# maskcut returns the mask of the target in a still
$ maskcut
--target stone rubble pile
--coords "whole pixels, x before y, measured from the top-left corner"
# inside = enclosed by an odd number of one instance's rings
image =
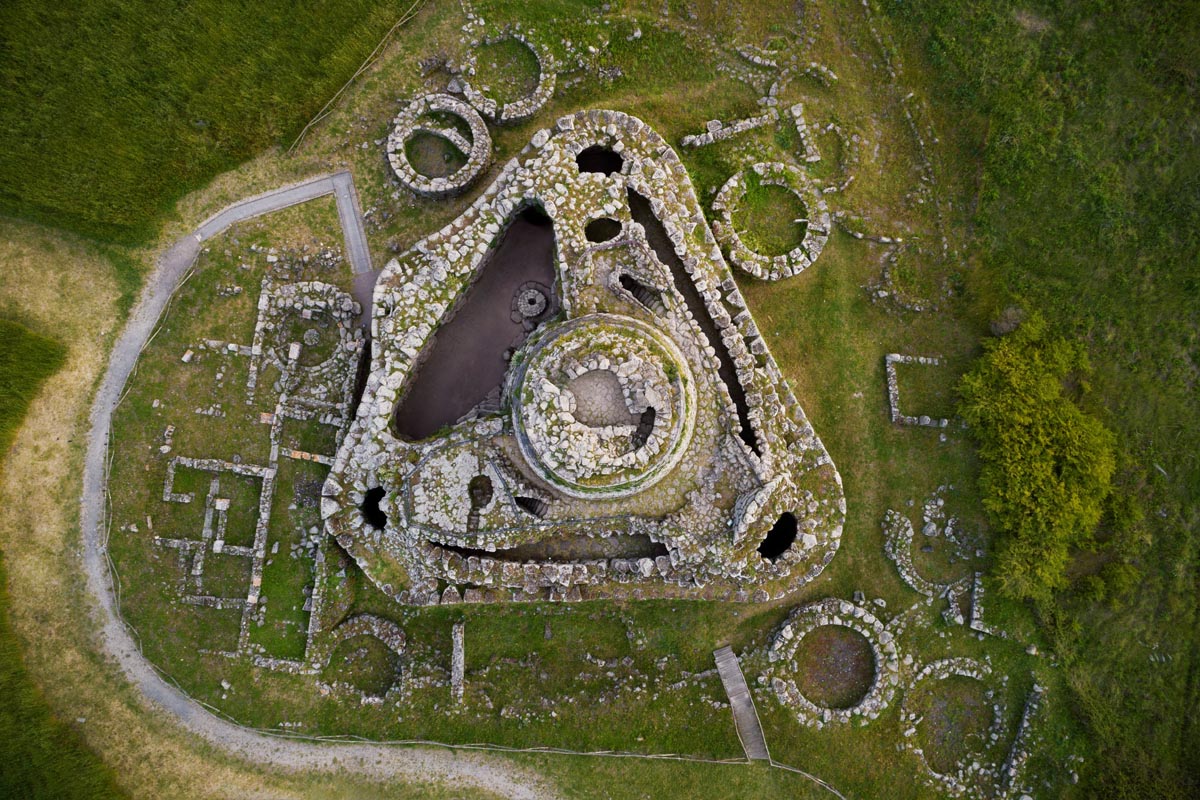
[[[803,160],[807,163],[819,162],[821,158],[815,139],[804,117],[803,103],[799,102],[790,107],[789,112],[793,118],[804,152]]]
[[[702,134],[686,135],[681,139],[681,145],[685,148],[698,148],[717,142],[726,140],[751,130],[776,122],[780,116],[776,108],[771,107],[764,114],[727,123],[717,120],[711,120],[706,123],[706,129]]]

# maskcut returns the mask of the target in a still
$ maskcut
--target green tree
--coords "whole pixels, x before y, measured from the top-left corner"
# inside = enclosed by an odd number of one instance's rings
[[[1066,570],[1072,549],[1090,544],[1111,487],[1116,464],[1114,435],[1098,419],[1085,413],[1066,393],[1064,385],[1069,378],[1082,378],[1091,370],[1080,345],[1048,334],[1045,319],[1035,314],[1010,335],[986,342],[983,356],[959,383],[959,411],[976,441],[983,464],[980,481],[984,506],[998,535],[996,574],[1005,593],[1016,598],[1044,599],[1067,584]]]

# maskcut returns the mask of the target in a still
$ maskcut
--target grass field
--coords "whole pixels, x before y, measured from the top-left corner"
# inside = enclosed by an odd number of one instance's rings
[[[0,705],[0,795],[7,797],[48,798],[120,798],[111,771],[80,739],[70,727],[55,717],[35,683],[30,678],[22,662],[21,645],[8,620],[7,570],[0,554],[0,696],[5,699]],[[39,335],[18,324],[0,318],[0,473],[5,469],[9,449],[28,408],[39,389],[65,362],[65,348],[58,342]]]
[[[126,244],[150,240],[175,200],[271,145],[286,145],[355,70],[405,10],[395,4],[371,0],[323,4],[299,12],[287,2],[256,3],[252,8],[229,0],[207,0],[167,9],[145,0],[105,0],[76,9],[50,8],[35,2],[5,3],[0,15],[0,211],[45,221],[99,239]]]
[[[933,64],[931,97],[941,115],[979,133],[978,205],[975,214],[981,287],[997,308],[1006,301],[1044,310],[1060,331],[1086,341],[1093,365],[1092,398],[1106,419],[1122,436],[1129,471],[1119,491],[1144,511],[1153,544],[1135,559],[1144,577],[1133,595],[1110,606],[1070,593],[1040,613],[1064,660],[1080,716],[1094,737],[1099,756],[1088,774],[1088,791],[1099,796],[1186,796],[1196,793],[1200,774],[1200,729],[1193,723],[1200,706],[1200,634],[1197,627],[1200,470],[1196,373],[1200,341],[1200,288],[1195,267],[1200,256],[1200,156],[1194,142],[1198,103],[1195,65],[1200,59],[1200,17],[1191,3],[1045,4],[926,2],[885,5],[910,47]],[[1083,552],[1078,569],[1085,575],[1098,559]]]
[[[6,569],[0,557],[0,694],[5,700],[0,706],[0,795],[15,798],[89,798],[93,800],[122,797],[115,784],[112,769],[83,744],[77,733],[53,715],[41,692],[24,669],[20,644],[9,623],[6,612],[8,601]]]
[[[1062,333],[1087,341],[1095,367],[1089,405],[1122,435],[1125,465],[1120,492],[1144,512],[1150,545],[1080,554],[1074,572],[1086,579],[1117,558],[1135,562],[1144,577],[1133,595],[1107,597],[1101,580],[1035,610],[989,598],[988,615],[1021,641],[976,643],[935,627],[904,643],[920,655],[991,652],[996,671],[1011,674],[1008,709],[1017,711],[1034,675],[1052,689],[1035,772],[1060,775],[1066,755],[1086,755],[1079,797],[1190,796],[1200,767],[1196,610],[1200,441],[1196,393],[1200,158],[1195,147],[1197,15],[1184,4],[1021,6],[1003,2],[881,2],[875,24],[896,38],[902,85],[889,84],[857,1],[807,4],[798,17],[812,41],[789,39],[798,16],[774,3],[749,3],[736,15],[716,3],[672,4],[672,26],[656,24],[660,2],[621,4],[628,18],[597,26],[598,3],[476,2],[489,24],[524,22],[570,67],[565,42],[598,48],[579,82],[563,82],[550,108],[530,123],[494,131],[499,165],[555,114],[603,104],[638,113],[673,141],[712,120],[756,114],[758,93],[713,67],[720,41],[783,42],[837,71],[837,87],[796,80],[782,88],[782,103],[804,99],[807,114],[865,134],[858,179],[841,201],[874,233],[903,233],[915,249],[902,252],[894,277],[914,297],[951,290],[939,314],[891,314],[869,300],[863,287],[876,278],[884,249],[836,234],[816,267],[792,282],[743,284],[756,319],[844,476],[850,508],[842,550],[810,596],[866,590],[898,611],[914,599],[881,555],[880,515],[953,481],[956,514],[981,527],[973,453],[960,434],[896,429],[886,421],[882,355],[888,351],[945,355],[949,365],[935,375],[908,375],[911,399],[940,412],[949,407],[948,388],[969,364],[990,319],[1007,303],[1042,309]],[[65,718],[87,717],[84,738],[110,763],[133,765],[121,783],[139,794],[203,793],[202,783],[244,793],[351,797],[366,783],[266,777],[195,749],[164,725],[148,720],[88,650],[75,570],[74,500],[48,509],[36,497],[76,497],[82,412],[113,328],[133,301],[147,255],[113,243],[147,240],[172,213],[191,223],[239,196],[340,163],[354,170],[376,260],[456,216],[471,197],[434,205],[397,196],[376,146],[401,98],[421,89],[419,57],[457,48],[457,5],[432,3],[420,16],[420,36],[400,40],[291,159],[266,155],[171,207],[187,190],[291,135],[348,75],[404,9],[363,2],[351,13],[321,8],[295,20],[273,5],[254,14],[220,1],[177,10],[166,25],[139,4],[109,2],[71,15],[18,2],[1,11],[0,207],[104,239],[97,246],[42,228],[0,221],[7,273],[0,277],[0,312],[72,346],[62,373],[20,432],[0,514],[15,628],[51,707]],[[656,647],[697,668],[720,637],[740,648],[759,645],[786,609],[757,609],[742,618],[650,603],[632,610],[633,626],[584,607],[554,618],[555,639],[544,639],[542,619],[514,609],[469,620],[469,671],[491,670],[502,693],[521,690],[522,659],[539,652],[554,690],[571,685],[562,640],[576,635],[645,671]],[[892,713],[863,729],[814,732],[761,692],[758,704],[773,755],[828,779],[853,796],[925,797]],[[813,786],[779,771],[710,765],[520,756],[572,796],[737,795],[750,792],[804,796]],[[586,712],[556,724],[441,718],[429,699],[402,726],[369,720],[354,703],[333,702],[320,719],[331,731],[355,720],[367,734],[384,729],[463,739],[477,732],[518,742],[606,746],[621,739]],[[931,204],[909,196],[918,157],[899,110],[908,91],[928,100],[937,129],[937,190],[961,260],[940,262]],[[677,746],[721,755],[737,753],[725,709],[702,714],[693,730],[673,729],[689,712],[667,706],[620,717],[649,749]],[[742,162],[796,146],[787,130],[769,130],[689,154],[686,161],[703,204]],[[443,659],[450,616],[436,610],[405,619],[416,653]],[[257,703],[235,696],[229,709],[257,724],[273,725],[291,687],[283,685]],[[787,245],[788,220],[767,210],[750,223]],[[216,701],[219,671],[210,662],[194,673],[198,695]],[[272,647],[291,647],[297,618],[261,634]],[[630,647],[627,630],[675,632],[643,651]],[[1058,670],[1023,655],[1027,640],[1055,654]],[[832,157],[810,170],[820,181],[840,179]],[[368,653],[355,677],[370,686],[379,671]],[[358,608],[389,610],[364,586]],[[289,434],[318,447],[321,434],[297,429]],[[181,431],[181,443],[202,443],[204,433]],[[80,308],[89,325],[53,304]],[[285,592],[295,576],[272,575]],[[78,294],[81,279],[99,295]]]
[[[64,347],[56,341],[39,335],[12,321],[0,319],[0,461],[7,452],[29,405],[45,380],[62,365],[65,355]]]

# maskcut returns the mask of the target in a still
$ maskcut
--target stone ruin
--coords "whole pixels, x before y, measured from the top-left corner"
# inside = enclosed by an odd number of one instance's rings
[[[419,196],[431,199],[447,198],[464,192],[491,164],[491,139],[483,119],[470,105],[448,94],[431,94],[419,97],[407,105],[395,118],[386,145],[386,155],[392,170],[401,183]],[[466,163],[452,174],[444,177],[429,177],[415,169],[408,159],[406,144],[416,133],[424,133],[445,139],[466,157]],[[438,114],[452,116],[462,120],[469,129],[469,140],[454,126],[434,122]]]
[[[891,419],[895,424],[940,428],[947,428],[951,421],[947,418],[932,418],[926,415],[915,416],[902,412],[896,364],[915,364],[927,366],[941,366],[942,362],[941,357],[908,355],[904,354],[890,353],[885,355],[885,367],[889,407]]]
[[[386,594],[405,604],[669,597],[764,601],[785,596],[816,577],[837,551],[846,509],[839,474],[786,383],[740,294],[675,150],[642,121],[617,111],[586,111],[563,117],[538,133],[460,217],[387,265],[375,288],[370,368],[359,408],[325,485],[321,507],[327,530]]]
[[[916,675],[901,707],[900,717],[905,747],[917,757],[930,784],[952,797],[967,797],[975,795],[999,784],[999,771],[995,756],[1001,745],[1005,727],[1006,711],[1002,693],[991,686],[994,679],[992,669],[987,663],[964,657],[956,657],[935,661],[922,668]],[[959,762],[952,771],[939,771],[932,766],[916,739],[923,717],[912,707],[913,689],[927,681],[932,683],[946,680],[953,677],[966,678],[980,683],[984,688],[985,697],[991,703],[991,722],[987,729],[982,755]],[[1001,675],[998,680],[1002,689],[1007,682],[1007,676]]]
[[[271,450],[265,464],[244,463],[235,454],[231,460],[171,456],[165,471],[162,501],[187,505],[197,500],[193,493],[176,491],[176,472],[180,468],[211,473],[200,536],[153,537],[156,545],[177,551],[180,577],[176,587],[182,603],[209,608],[241,610],[236,648],[223,655],[248,657],[258,666],[299,673],[316,673],[328,654],[315,651],[314,641],[321,628],[325,563],[318,528],[308,543],[313,553],[315,574],[305,608],[309,613],[304,660],[274,658],[250,640],[251,625],[262,624],[268,610],[262,588],[265,565],[272,554],[267,548],[272,506],[281,458],[330,464],[331,456],[292,449],[283,445],[283,428],[287,420],[313,421],[334,428],[339,442],[349,423],[352,407],[355,367],[365,343],[356,319],[363,311],[353,297],[332,284],[318,281],[279,283],[269,277],[262,282],[253,337],[251,345],[207,339],[186,351],[181,360],[189,365],[205,357],[249,359],[245,403],[255,406],[261,374],[278,376],[267,394],[274,399],[273,411],[260,413],[259,420],[266,428]],[[260,481],[254,538],[248,545],[235,545],[224,541],[231,499],[222,496],[221,479],[225,473]],[[210,554],[245,558],[249,564],[249,584],[245,595],[234,597],[215,595],[205,585],[205,562]],[[174,426],[168,426],[159,452],[165,456],[172,452]],[[301,321],[305,332],[293,342],[294,324]],[[196,411],[211,416],[224,416],[216,407]],[[216,374],[219,382],[229,367],[223,365]]]
[[[487,37],[469,47],[462,65],[455,70],[462,93],[475,109],[489,120],[498,124],[515,124],[531,118],[552,98],[556,87],[556,62],[552,55],[529,36],[516,29],[510,29],[493,36]],[[472,81],[476,74],[476,64],[477,52],[480,46],[496,44],[508,40],[516,41],[533,53],[538,65],[538,80],[535,88],[529,95],[502,105],[482,92]]]
[[[845,723],[857,718],[864,723],[877,718],[890,703],[900,682],[901,661],[897,648],[895,631],[869,609],[837,598],[829,598],[795,609],[773,639],[767,653],[770,665],[763,676],[774,690],[781,703],[793,711],[800,722],[820,729],[828,724]],[[854,705],[846,708],[822,707],[803,695],[794,678],[797,670],[794,659],[801,642],[807,634],[818,628],[831,625],[846,627],[862,635],[870,645],[874,658],[874,672],[868,691]]]
[[[784,187],[798,196],[809,215],[801,221],[805,226],[805,233],[801,243],[785,254],[770,256],[754,251],[743,242],[732,218],[734,208],[748,191],[744,170],[733,175],[721,189],[713,203],[713,209],[717,216],[713,226],[717,238],[725,248],[734,264],[747,273],[760,279],[773,281],[798,275],[815,261],[823,249],[831,231],[831,222],[828,208],[819,191],[800,170],[788,164],[775,163],[756,163],[750,167],[762,185]]]

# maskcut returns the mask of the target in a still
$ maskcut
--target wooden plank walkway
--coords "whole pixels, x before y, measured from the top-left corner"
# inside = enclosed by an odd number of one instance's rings
[[[770,760],[769,754],[759,719],[750,693],[736,656],[730,647],[726,646],[715,651],[714,656],[722,683],[729,698],[737,732],[748,759],[753,760]]]

